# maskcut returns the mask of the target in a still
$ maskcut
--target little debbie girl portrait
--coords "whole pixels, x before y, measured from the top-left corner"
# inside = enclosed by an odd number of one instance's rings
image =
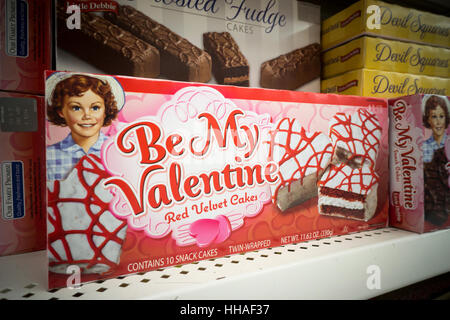
[[[433,158],[434,152],[441,148],[443,148],[448,138],[448,134],[446,132],[450,122],[450,116],[447,98],[441,96],[430,95],[429,97],[425,97],[424,102],[423,123],[425,128],[431,129],[431,136],[423,142],[423,162],[431,162]]]
[[[69,128],[70,132],[64,139],[47,147],[47,181],[65,179],[68,173],[84,155],[94,154],[100,157],[101,145],[109,138],[101,131],[103,127],[109,126],[116,117],[124,101],[124,93],[119,83],[113,77],[63,73],[54,73],[46,80],[47,106],[47,120],[54,125]]]
[[[439,226],[443,225],[447,222],[450,215],[450,194],[449,163],[450,161],[448,149],[450,137],[447,131],[450,123],[449,103],[446,96],[426,95],[423,99],[423,124],[426,132],[431,130],[429,138],[425,137],[422,145],[423,157],[424,201],[425,220],[435,226]]]

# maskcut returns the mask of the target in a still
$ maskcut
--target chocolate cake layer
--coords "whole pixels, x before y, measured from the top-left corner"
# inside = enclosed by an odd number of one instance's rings
[[[321,185],[320,190],[321,195],[333,197],[338,198],[343,198],[344,200],[351,201],[357,201],[364,202],[366,198],[366,196],[364,195],[352,192],[343,191],[336,189],[335,189],[322,186]]]
[[[278,89],[286,89],[291,90],[296,89],[310,81],[320,76],[320,67],[321,63],[320,58],[320,45],[315,43],[302,48],[297,49],[273,59],[265,62],[261,65],[260,80],[260,87]]]
[[[101,17],[88,12],[81,13],[81,29],[75,29],[69,30],[66,25],[66,16],[63,1],[59,1],[57,9],[58,25],[58,30],[57,45],[61,48],[70,52],[85,61],[109,74],[124,75],[142,77],[158,77],[160,70],[160,56],[158,50],[154,47],[138,38],[132,34],[122,29]]]
[[[212,67],[211,58],[208,53],[194,45],[184,38],[173,32],[168,28],[152,19],[141,12],[130,6],[123,5],[118,7],[118,14],[112,13],[106,13],[105,18],[154,46],[159,50],[161,59],[161,74],[169,79],[174,80],[201,82],[208,82],[211,78],[211,69]]]
[[[209,53],[212,59],[212,70],[217,82],[220,84],[243,86],[249,86],[249,65],[247,60],[240,50],[238,45],[231,35],[227,32],[209,32],[203,34],[203,42],[205,50]]]
[[[363,209],[352,209],[334,206],[328,205],[321,205],[320,208],[322,214],[326,214],[332,216],[337,216],[347,218],[352,218],[357,219],[364,220],[364,214],[365,210]]]

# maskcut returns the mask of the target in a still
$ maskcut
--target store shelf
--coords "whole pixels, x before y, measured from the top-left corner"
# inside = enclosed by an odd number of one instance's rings
[[[246,299],[364,299],[373,297],[446,272],[450,271],[450,251],[447,246],[450,241],[450,229],[421,235],[392,228],[386,228],[288,245],[239,254],[168,268],[85,284],[77,288],[66,288],[50,291],[46,291],[46,260],[45,251],[31,253],[0,258],[0,299],[231,299],[235,300]]]

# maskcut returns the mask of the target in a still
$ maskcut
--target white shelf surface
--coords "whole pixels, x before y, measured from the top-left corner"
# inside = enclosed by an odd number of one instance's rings
[[[50,291],[46,291],[46,252],[42,251],[0,258],[0,299],[191,299],[195,300],[224,299],[241,300],[286,299],[367,299],[450,271],[450,229],[423,234],[417,234],[393,228],[385,228],[287,245],[208,260],[100,281],[84,284],[76,288],[66,288]]]

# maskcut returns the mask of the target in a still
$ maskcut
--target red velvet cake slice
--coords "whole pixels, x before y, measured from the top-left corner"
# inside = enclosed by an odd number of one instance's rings
[[[353,168],[344,163],[342,163],[337,166],[332,164],[328,167],[318,183],[319,191],[318,205],[320,214],[325,215],[358,220],[367,221],[374,216],[377,206],[377,191],[379,178],[373,170],[367,166],[360,168]]]
[[[279,182],[270,185],[272,193],[273,201],[282,212],[317,196],[317,182],[325,169],[331,161],[332,147],[330,140],[326,135],[320,132],[308,132],[294,119],[285,118],[278,122],[277,126],[271,133],[269,157],[269,161],[275,161],[279,166]]]

